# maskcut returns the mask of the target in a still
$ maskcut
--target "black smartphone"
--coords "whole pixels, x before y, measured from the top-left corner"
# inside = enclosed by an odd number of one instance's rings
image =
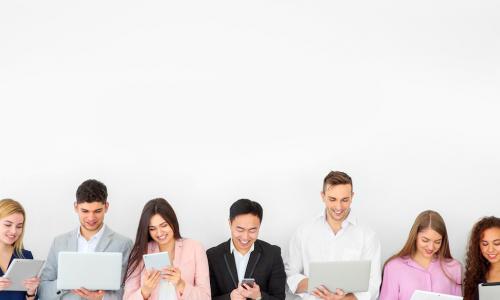
[[[244,278],[241,283],[242,287],[244,283],[245,284],[248,285],[248,286],[253,288],[255,281],[255,279],[253,278]]]

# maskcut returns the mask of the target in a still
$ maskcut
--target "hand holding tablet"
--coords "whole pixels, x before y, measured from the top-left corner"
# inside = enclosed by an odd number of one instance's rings
[[[43,266],[44,262],[43,260],[21,259],[16,258],[11,263],[3,278],[7,279],[11,282],[1,290],[10,291],[26,291],[29,289],[36,289],[36,285],[37,287],[39,282],[38,276]],[[35,288],[32,288],[33,285]]]

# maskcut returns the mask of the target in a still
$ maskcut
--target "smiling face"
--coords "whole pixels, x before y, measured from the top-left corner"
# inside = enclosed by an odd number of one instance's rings
[[[426,259],[432,259],[439,250],[441,248],[442,242],[443,237],[437,232],[431,228],[427,228],[417,234],[416,245],[416,255]]]
[[[104,217],[107,211],[109,206],[108,202],[103,203],[101,202],[82,202],[80,203],[75,203],[75,211],[78,215],[82,231],[86,231],[87,233],[94,234],[103,226]]]
[[[349,184],[342,184],[338,185],[328,185],[325,187],[325,191],[321,192],[321,196],[325,205],[327,213],[327,219],[331,221],[338,222],[342,222],[348,216],[353,197],[352,186]]]
[[[21,235],[23,231],[24,221],[24,216],[20,213],[14,213],[1,219],[0,220],[0,243],[7,245],[12,245],[18,240]]]
[[[483,256],[492,264],[500,264],[500,227],[493,227],[485,230],[482,235],[480,241],[480,249]]]
[[[257,215],[247,214],[237,215],[233,220],[229,222],[231,233],[232,240],[235,247],[237,251],[245,255],[251,248],[258,236],[261,222]]]
[[[156,214],[151,217],[148,228],[150,237],[156,242],[157,242],[159,246],[165,246],[175,242],[174,233],[173,229],[163,217],[158,214]]]

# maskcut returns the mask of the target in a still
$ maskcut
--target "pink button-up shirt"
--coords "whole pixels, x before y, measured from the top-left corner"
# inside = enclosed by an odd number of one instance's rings
[[[461,265],[458,261],[454,260],[447,262],[442,262],[442,267],[440,261],[436,259],[432,261],[426,270],[410,258],[398,258],[393,259],[387,263],[384,269],[381,291],[379,300],[409,300],[416,289],[419,290],[461,296]],[[442,270],[443,267],[448,275],[452,279],[451,281]]]
[[[181,277],[185,282],[185,286],[183,294],[177,293],[177,299],[186,299],[211,300],[211,291],[210,287],[208,261],[205,251],[199,242],[189,239],[180,239],[175,242],[175,253],[173,265],[181,270]],[[132,300],[143,300],[141,292],[141,286],[143,282],[143,278],[144,268],[141,273],[139,271],[143,264],[141,264],[132,275],[126,280],[124,295],[123,299]],[[158,253],[159,249],[158,244],[153,241],[148,243],[148,253]],[[159,284],[156,289],[152,292],[150,299],[154,300],[158,299],[159,289]]]

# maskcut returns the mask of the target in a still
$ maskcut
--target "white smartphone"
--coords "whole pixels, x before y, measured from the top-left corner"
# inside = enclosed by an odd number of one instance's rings
[[[169,252],[159,252],[161,253],[157,253],[147,254],[143,255],[143,259],[145,266],[147,270],[160,270],[167,267],[171,266],[170,259],[168,253]]]

